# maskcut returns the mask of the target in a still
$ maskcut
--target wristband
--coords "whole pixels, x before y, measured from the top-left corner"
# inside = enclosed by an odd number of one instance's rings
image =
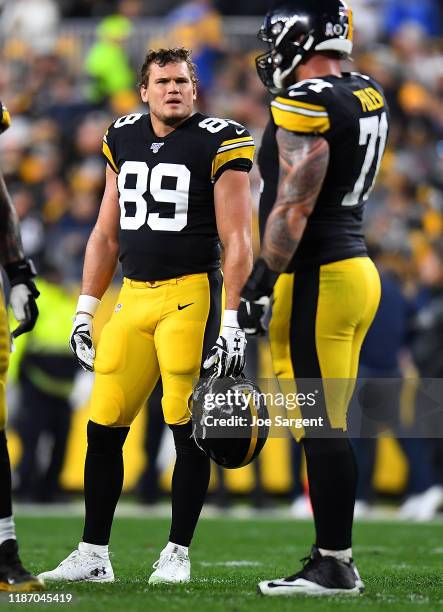
[[[250,301],[254,301],[263,296],[271,296],[276,281],[279,275],[279,273],[271,271],[263,258],[258,258],[251,274],[241,293],[241,297]]]
[[[17,261],[6,264],[3,266],[6,273],[12,286],[23,283],[30,280],[36,276],[36,270],[33,261],[30,259],[23,259]]]
[[[97,310],[99,306],[101,301],[99,299],[89,295],[80,295],[77,304],[76,313],[85,313],[90,315],[93,317]]]
[[[237,328],[239,327],[237,317],[237,310],[225,310],[224,312],[222,324],[223,327],[233,327]]]

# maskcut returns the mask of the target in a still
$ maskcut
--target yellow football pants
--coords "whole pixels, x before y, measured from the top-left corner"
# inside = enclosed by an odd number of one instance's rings
[[[297,392],[311,391],[317,385],[314,380],[322,379],[321,383],[324,406],[318,406],[309,413],[307,409],[302,411],[304,417],[322,415],[330,427],[345,430],[348,405],[354,389],[362,343],[376,313],[380,299],[380,281],[377,269],[371,260],[365,256],[339,261],[295,273],[280,275],[274,290],[274,301],[270,329],[270,340],[274,372],[281,382],[295,380]]]
[[[104,328],[98,343],[94,367],[96,375],[91,398],[91,420],[102,425],[114,427],[130,426],[151,393],[161,374],[163,389],[162,407],[166,424],[186,424],[190,419],[189,403],[195,381],[199,377],[202,360],[217,339],[220,330],[223,286],[221,273],[218,271],[185,276],[165,281],[147,282],[133,281],[125,278],[117,303],[111,318]]]
[[[0,284],[0,431],[4,429],[6,425],[6,419],[7,415],[6,406],[6,387],[7,373],[9,361],[10,345],[10,339],[8,323],[7,310],[5,304],[3,292]]]

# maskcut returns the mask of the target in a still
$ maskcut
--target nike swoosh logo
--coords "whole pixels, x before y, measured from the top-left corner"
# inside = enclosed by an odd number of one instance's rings
[[[235,130],[237,135],[239,135],[243,134],[246,130],[245,129],[239,130],[237,129]]]
[[[178,310],[180,311],[194,304],[195,303],[191,303],[187,304],[183,305],[183,306],[179,304],[178,306]]]

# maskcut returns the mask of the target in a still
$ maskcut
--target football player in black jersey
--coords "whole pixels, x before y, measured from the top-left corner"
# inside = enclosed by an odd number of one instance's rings
[[[366,75],[342,72],[340,60],[352,52],[352,13],[342,0],[292,0],[281,3],[266,15],[260,34],[269,46],[269,52],[257,58],[258,75],[274,96],[271,105],[271,117],[263,138],[259,156],[259,165],[264,184],[260,205],[262,232],[261,254],[242,292],[242,300],[238,313],[239,323],[248,333],[261,333],[263,313],[273,292],[273,311],[269,329],[274,369],[282,384],[294,379],[298,392],[320,390],[315,409],[300,408],[304,417],[323,415],[324,430],[305,429],[303,439],[316,532],[316,542],[302,570],[287,578],[261,582],[258,589],[263,595],[361,593],[363,585],[352,559],[352,529],[357,473],[353,451],[345,433],[347,408],[357,374],[360,348],[378,307],[381,288],[376,268],[368,257],[362,230],[363,209],[376,179],[388,135],[388,112],[381,87]]]
[[[165,420],[173,432],[177,455],[172,482],[172,523],[168,543],[156,564],[149,582],[187,582],[190,578],[189,547],[209,483],[209,460],[193,441],[189,407],[193,384],[203,368],[220,376],[240,374],[244,366],[245,335],[236,322],[241,289],[252,267],[250,190],[248,173],[252,165],[255,144],[246,129],[234,121],[210,117],[194,112],[196,85],[195,68],[186,49],[149,51],[141,70],[140,94],[151,113],[126,115],[113,123],[104,138],[103,149],[107,162],[105,191],[98,218],[86,249],[82,288],[71,338],[72,348],[83,368],[95,371],[85,469],[85,494],[86,516],[83,539],[76,550],[54,570],[41,575],[51,580],[113,581],[114,577],[108,554],[108,544],[114,512],[123,484],[122,448],[130,426],[161,375],[163,387],[162,405]],[[124,281],[114,313],[102,332],[95,354],[92,338],[92,321],[101,298],[112,279],[118,257],[122,264]],[[220,242],[224,251],[224,284],[220,271]]]
[[[19,557],[12,509],[11,490],[11,471],[5,431],[6,423],[6,383],[11,345],[5,295],[3,288],[2,270],[0,268],[0,591],[15,592],[25,592],[43,589],[43,582],[30,574],[23,566]],[[13,338],[31,330],[34,326],[38,316],[36,301],[39,293],[33,281],[35,271],[32,262],[24,257],[17,216],[3,178],[0,172],[0,264],[5,272],[10,286],[10,302],[15,317],[20,325],[12,332]],[[0,134],[10,126],[10,116],[5,106],[0,101]]]

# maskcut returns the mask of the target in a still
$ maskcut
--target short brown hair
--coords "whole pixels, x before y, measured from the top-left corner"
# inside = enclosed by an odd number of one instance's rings
[[[191,51],[183,47],[178,48],[172,48],[166,49],[162,48],[155,50],[149,50],[146,56],[140,71],[140,79],[139,86],[147,87],[148,83],[150,66],[154,63],[162,67],[170,63],[178,63],[185,62],[189,70],[191,80],[194,85],[197,85],[198,80],[197,78],[196,67],[191,58]]]

